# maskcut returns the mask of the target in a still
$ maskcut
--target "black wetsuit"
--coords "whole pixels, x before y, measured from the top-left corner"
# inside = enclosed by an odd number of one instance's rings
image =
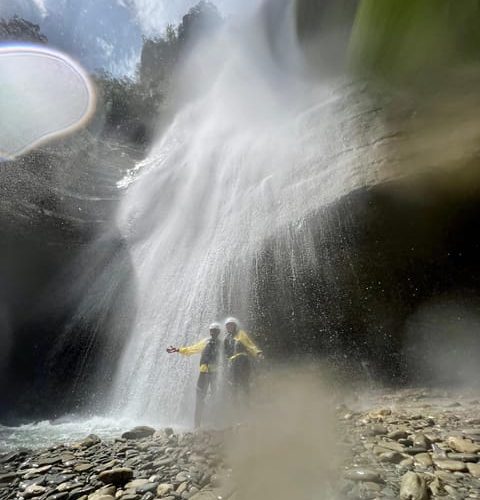
[[[240,390],[247,394],[248,394],[250,386],[251,366],[250,356],[247,349],[243,343],[233,337],[237,334],[227,334],[224,340],[224,354],[228,364],[227,369],[227,379],[233,390],[235,397]]]
[[[220,342],[215,338],[211,337],[202,352],[200,360],[200,372],[197,383],[197,389],[195,415],[195,427],[199,427],[202,417],[205,404],[205,400],[209,387],[212,392],[215,386],[216,380]]]

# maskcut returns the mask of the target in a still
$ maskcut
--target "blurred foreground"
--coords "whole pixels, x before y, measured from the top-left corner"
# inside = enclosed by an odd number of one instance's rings
[[[222,429],[191,433],[168,428],[158,431],[151,427],[137,427],[120,436],[101,439],[93,434],[82,440],[52,446],[52,442],[34,450],[18,448],[0,455],[0,497],[8,499],[19,496],[25,498],[111,500],[115,497],[125,500],[152,500],[156,498],[206,500],[228,499],[237,500],[273,499],[277,500],[406,498],[476,498],[480,489],[480,400],[475,397],[480,391],[451,394],[445,391],[418,388],[393,391],[358,387],[346,394],[326,372],[309,369],[295,373],[283,371],[264,379],[259,385],[251,405],[241,417],[242,423]]]

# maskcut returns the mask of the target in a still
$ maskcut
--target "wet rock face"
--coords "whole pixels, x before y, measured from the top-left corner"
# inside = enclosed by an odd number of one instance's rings
[[[98,275],[99,270],[92,267],[93,259],[78,265],[78,257],[101,232],[110,231],[111,238],[96,250],[105,254],[105,265],[122,254],[128,275],[128,257],[122,248],[121,239],[110,222],[120,194],[115,184],[133,164],[134,159],[127,149],[98,140],[85,130],[73,137],[34,151],[14,161],[0,161],[0,182],[2,189],[0,204],[0,286],[0,389],[3,395],[0,410],[0,418],[4,421],[25,415],[29,419],[57,416],[71,382],[76,378],[75,371],[87,337],[91,332],[91,325],[82,325],[70,339],[70,348],[64,349],[58,342],[87,291],[92,275]],[[86,371],[93,375],[98,358],[94,356],[87,364]],[[66,403],[64,411],[74,404],[78,401]],[[51,354],[56,350],[59,355],[55,361]],[[102,342],[100,338],[97,347],[100,352]],[[119,298],[127,292],[119,290]]]
[[[465,168],[453,175],[438,176],[438,172],[357,191],[289,229],[289,242],[278,238],[267,242],[254,264],[256,274],[251,311],[252,330],[258,332],[267,351],[278,358],[309,354],[329,357],[337,363],[367,376],[379,376],[391,381],[415,380],[447,383],[463,383],[476,378],[474,359],[480,355],[480,343],[467,332],[477,329],[467,324],[466,311],[474,318],[480,310],[476,296],[480,290],[480,266],[476,257],[480,242],[480,235],[475,228],[480,216],[480,193],[476,169]],[[458,342],[452,344],[444,322],[460,316],[464,317],[462,325],[455,324]],[[467,357],[472,359],[470,372],[456,373]],[[462,353],[454,363],[446,359],[456,350]],[[435,323],[431,320],[441,309],[445,315]],[[417,313],[433,305],[430,316]],[[438,303],[446,299],[452,310]]]

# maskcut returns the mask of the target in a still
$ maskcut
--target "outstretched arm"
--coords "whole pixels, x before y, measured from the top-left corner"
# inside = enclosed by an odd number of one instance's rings
[[[242,330],[239,334],[239,339],[238,339],[245,347],[251,356],[256,357],[261,357],[263,356],[262,352],[251,339],[248,335],[247,333]]]
[[[178,350],[179,353],[183,355],[189,356],[202,352],[205,347],[207,343],[208,339],[203,339],[197,343],[190,346],[180,347]]]

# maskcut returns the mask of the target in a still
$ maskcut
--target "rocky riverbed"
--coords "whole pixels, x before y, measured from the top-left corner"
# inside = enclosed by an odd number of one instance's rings
[[[385,394],[372,398],[368,407],[355,411],[342,407],[338,409],[338,420],[347,454],[339,498],[357,499],[398,498],[405,500],[421,500],[440,497],[452,499],[480,498],[480,401],[471,395],[451,394],[440,391],[422,390],[406,390]]]
[[[422,500],[432,498],[480,498],[480,402],[471,395],[450,394],[438,391],[416,389],[399,391],[371,393],[354,401],[350,399],[338,405],[335,411],[336,449],[331,451],[336,470],[330,475],[328,492],[319,488],[317,499],[364,499],[399,498],[403,500]],[[171,429],[156,430],[148,427],[139,427],[116,438],[103,441],[93,434],[74,444],[55,445],[47,449],[37,450],[20,449],[0,455],[0,499],[69,500],[150,500],[157,498],[172,500],[186,499],[199,500],[229,499],[242,500],[247,498],[236,485],[236,473],[227,444],[233,434],[238,434],[239,427],[218,431],[176,433]],[[302,473],[292,472],[291,481],[297,481]],[[270,500],[269,496],[258,490],[258,498]],[[249,459],[255,464],[256,457],[254,453]],[[297,499],[303,499],[301,486]],[[252,430],[244,435],[253,437]]]

